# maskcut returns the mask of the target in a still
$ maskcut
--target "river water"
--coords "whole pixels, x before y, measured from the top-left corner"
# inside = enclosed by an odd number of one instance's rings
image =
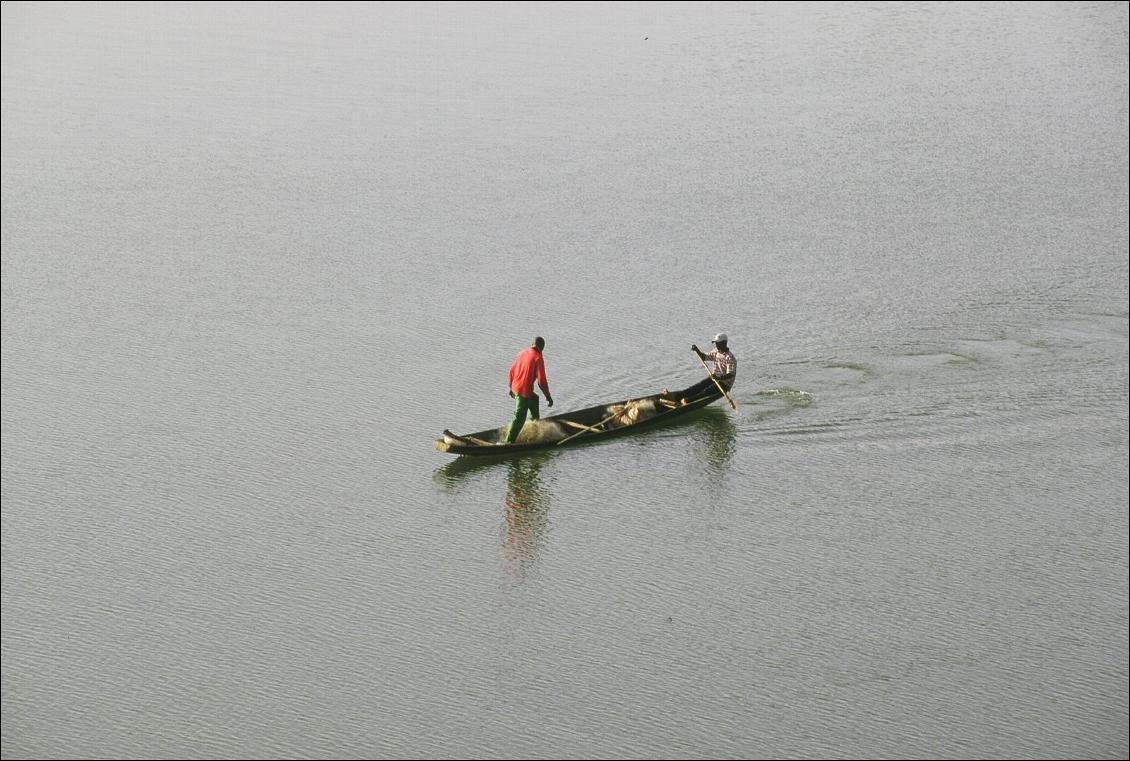
[[[1127,4],[1049,2],[1028,4],[3,4],[2,248],[3,757],[1126,758],[1128,753],[1128,107]],[[444,428],[467,433],[507,422],[506,371],[515,354],[541,334],[556,412],[692,384],[704,372],[689,348],[725,330],[740,364],[733,399],[654,432],[516,459],[467,462],[431,448]]]

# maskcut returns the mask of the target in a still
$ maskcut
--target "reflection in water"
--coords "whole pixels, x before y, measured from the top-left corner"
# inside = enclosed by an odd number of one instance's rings
[[[720,479],[728,472],[737,444],[737,429],[730,415],[722,410],[712,408],[704,411],[698,425],[700,432],[695,438],[696,449],[701,451],[701,458],[705,463],[707,472],[711,480]]]
[[[497,457],[465,457],[458,457],[435,470],[432,477],[435,481],[448,487],[454,487],[467,477],[477,473],[482,473],[503,466],[507,461]]]
[[[506,472],[506,490],[504,500],[504,520],[500,531],[505,562],[508,570],[518,578],[524,576],[527,565],[535,558],[547,525],[550,494],[541,477],[542,468],[555,456],[556,452],[548,451],[515,458],[481,457],[460,457],[437,469],[433,475],[434,481],[451,489],[472,476],[483,475],[493,478],[504,468]]]
[[[536,557],[538,545],[545,531],[548,515],[549,493],[541,481],[540,471],[549,458],[545,455],[512,460],[507,465],[507,490],[504,503],[505,509],[502,537],[503,550],[508,570],[517,577],[524,576],[527,565]]]

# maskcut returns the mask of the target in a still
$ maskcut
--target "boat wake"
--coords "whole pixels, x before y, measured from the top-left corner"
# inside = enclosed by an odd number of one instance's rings
[[[783,401],[791,408],[799,408],[811,406],[814,397],[808,392],[800,390],[785,388],[781,389],[768,389],[757,393],[757,396],[766,397],[778,400]]]

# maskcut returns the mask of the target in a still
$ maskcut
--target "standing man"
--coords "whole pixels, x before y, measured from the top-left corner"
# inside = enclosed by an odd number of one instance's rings
[[[533,388],[535,380],[543,392],[549,407],[553,407],[553,399],[548,386],[542,353],[545,343],[544,339],[539,336],[534,339],[533,345],[519,353],[510,368],[508,376],[509,395],[516,400],[513,418],[509,428],[506,443],[514,443],[527,417],[527,413],[535,420],[539,419],[539,398],[534,392]]]

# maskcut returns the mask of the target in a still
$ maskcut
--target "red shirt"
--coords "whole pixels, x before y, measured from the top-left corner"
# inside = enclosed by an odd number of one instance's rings
[[[527,398],[533,396],[533,387],[535,379],[546,397],[551,396],[548,386],[543,359],[541,353],[531,346],[519,353],[513,363],[509,371],[508,380],[510,390],[517,395]]]

